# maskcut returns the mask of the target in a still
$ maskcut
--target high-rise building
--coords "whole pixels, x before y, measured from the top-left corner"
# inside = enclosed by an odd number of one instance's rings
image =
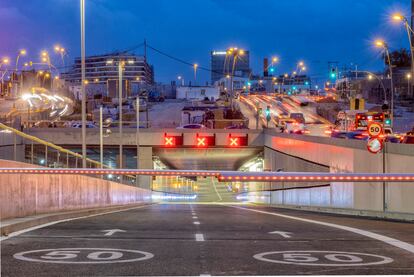
[[[226,51],[211,51],[211,83],[213,84],[217,81],[226,76],[232,73],[234,58],[232,55],[226,57]],[[237,60],[235,65],[234,76],[248,78],[251,72],[250,66],[250,62],[249,51],[244,51],[243,56],[238,56]]]
[[[153,67],[149,65],[144,57],[126,53],[114,53],[110,54],[85,57],[86,75],[86,79],[89,83],[102,84],[106,84],[112,80],[118,80],[118,61],[125,61],[125,65],[123,73],[123,80],[131,82],[139,82],[149,84],[154,84],[154,78]],[[81,82],[81,58],[76,58],[72,69],[67,72],[62,74],[62,79],[71,83],[78,84]]]

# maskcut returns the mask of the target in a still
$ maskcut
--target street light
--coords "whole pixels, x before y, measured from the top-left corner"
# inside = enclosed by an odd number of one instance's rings
[[[80,0],[80,21],[81,51],[81,88],[82,100],[81,104],[82,124],[82,164],[83,168],[86,168],[86,158],[87,154],[86,145],[86,104],[85,81],[86,74],[85,59],[85,0]]]
[[[184,78],[182,76],[178,76],[177,78],[180,82],[181,80],[181,86],[184,86]]]
[[[196,62],[194,65],[193,63],[194,73],[194,78],[195,84],[196,86],[197,76],[197,71],[198,65]]]
[[[243,49],[239,49],[235,47],[232,48],[230,48],[226,51],[226,55],[233,56],[233,63],[232,70],[230,78],[230,84],[231,88],[230,95],[230,105],[233,110],[234,89],[233,78],[237,62],[238,58],[245,55],[245,51]]]
[[[414,48],[412,40],[414,33],[413,29],[411,28],[409,20],[403,15],[400,13],[396,13],[392,15],[392,19],[396,22],[402,22],[404,25],[406,29],[408,37],[410,47],[411,65],[411,74],[414,75],[414,55],[413,57],[414,52]]]
[[[391,61],[388,44],[383,40],[379,39],[374,42],[374,43],[376,47],[381,48],[385,51],[386,57],[387,57],[390,74],[391,90],[391,116],[390,114],[392,125],[394,121],[394,93],[393,78],[393,74]]]
[[[66,49],[63,47],[59,45],[55,45],[54,48],[55,52],[61,56],[63,66],[65,66],[65,64],[64,57],[66,53]]]
[[[408,92],[409,95],[411,95],[411,84],[410,86],[411,82],[412,74],[410,73],[409,72],[406,76],[407,80]]]
[[[27,52],[25,49],[21,49],[23,50],[20,50],[17,56],[16,61],[15,72],[17,72],[18,68],[18,63],[20,56],[24,56],[28,53]]]

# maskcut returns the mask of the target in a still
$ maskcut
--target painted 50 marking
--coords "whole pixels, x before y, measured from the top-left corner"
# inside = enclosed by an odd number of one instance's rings
[[[61,248],[59,249],[49,249],[35,250],[17,253],[13,255],[14,258],[23,261],[49,263],[66,264],[98,264],[121,263],[125,263],[141,261],[153,258],[155,256],[148,252],[133,250],[121,249],[99,248]]]
[[[266,262],[297,265],[316,266],[361,266],[385,264],[393,262],[393,259],[388,257],[372,254],[351,252],[331,251],[303,251],[299,250],[297,251],[280,251],[260,253],[253,256],[255,259]]]

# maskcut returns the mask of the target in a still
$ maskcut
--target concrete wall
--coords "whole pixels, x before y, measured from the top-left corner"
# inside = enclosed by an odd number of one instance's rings
[[[144,202],[151,202],[151,192],[147,190],[87,176],[71,175],[42,175],[30,174],[24,175],[2,174],[0,178],[0,219],[13,218],[53,212],[83,209],[87,208],[104,207]],[[0,167],[16,167],[21,168],[34,167],[33,165],[5,160],[0,160]]]
[[[270,130],[265,130],[265,168],[274,171],[284,166],[284,171],[346,172],[367,173],[383,173],[383,161],[385,161],[385,173],[414,173],[414,149],[413,145],[397,144],[386,144],[385,158],[382,154],[371,154],[366,149],[366,142],[361,141],[305,136],[298,136],[274,133]],[[256,194],[253,198],[258,199],[258,202],[271,202],[278,205],[287,205],[305,208],[319,207],[337,209],[352,213],[356,211],[387,214],[386,216],[398,218],[414,218],[414,184],[406,183],[391,183],[387,184],[371,182],[363,183],[345,183],[333,182],[330,187],[302,189],[274,192],[270,194]],[[284,188],[295,186],[299,184],[283,184]],[[272,188],[281,188],[282,184],[272,184]],[[300,186],[310,186],[315,184],[302,184]]]

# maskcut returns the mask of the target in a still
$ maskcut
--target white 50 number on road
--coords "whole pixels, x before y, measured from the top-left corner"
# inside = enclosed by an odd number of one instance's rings
[[[61,248],[59,249],[46,249],[29,251],[17,253],[13,256],[15,259],[32,262],[54,263],[61,264],[98,264],[121,263],[125,263],[141,261],[153,258],[155,256],[148,252],[133,250],[121,249],[99,248]]]
[[[283,264],[318,266],[363,266],[385,264],[393,262],[391,258],[378,255],[362,253],[331,251],[299,251],[283,251],[267,252],[254,255],[253,257],[258,260],[267,262]]]

